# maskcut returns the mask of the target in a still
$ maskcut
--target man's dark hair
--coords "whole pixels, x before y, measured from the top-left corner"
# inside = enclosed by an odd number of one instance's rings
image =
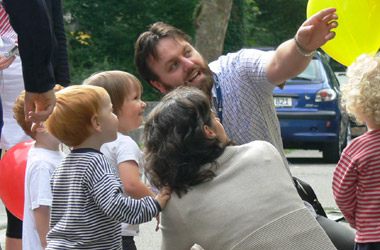
[[[216,160],[223,152],[225,148],[229,143],[225,145],[216,137],[210,138],[205,135],[204,130],[204,125],[212,126],[212,120],[210,103],[204,92],[194,87],[187,87],[181,86],[167,94],[157,106],[149,114],[144,127],[144,141],[146,165],[146,170],[150,178],[151,183],[158,188],[168,186],[179,196],[187,192],[191,187],[210,180],[215,176]]]
[[[150,80],[159,80],[158,76],[149,68],[148,63],[148,59],[151,55],[155,60],[158,60],[157,49],[157,45],[160,39],[165,37],[169,37],[175,39],[186,40],[184,41],[190,42],[190,37],[180,30],[168,24],[161,22],[156,22],[150,26],[149,30],[141,34],[138,38],[135,44],[134,63],[135,67],[137,71],[144,80],[150,84]]]

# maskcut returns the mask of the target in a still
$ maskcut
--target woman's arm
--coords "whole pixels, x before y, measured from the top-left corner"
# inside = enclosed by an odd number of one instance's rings
[[[55,85],[53,69],[51,59],[52,59],[54,39],[51,27],[52,26],[45,0],[3,0],[6,11],[9,14],[10,22],[13,28],[18,35],[18,40],[20,55],[22,62],[24,82],[26,91],[36,93],[42,93],[52,89]]]
[[[54,56],[53,61],[54,72],[55,82],[63,86],[68,86],[70,82],[69,64],[67,48],[67,43],[64,25],[61,0],[52,0],[47,2],[48,6],[50,4],[54,30],[54,35],[57,42],[53,55]]]

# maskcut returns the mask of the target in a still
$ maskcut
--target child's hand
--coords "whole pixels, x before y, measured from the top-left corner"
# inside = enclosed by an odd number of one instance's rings
[[[155,198],[158,202],[162,210],[165,208],[166,204],[170,197],[171,191],[172,190],[168,187],[163,187],[159,192]]]
[[[160,216],[157,216],[156,219],[157,222],[155,230],[157,232],[159,230]]]

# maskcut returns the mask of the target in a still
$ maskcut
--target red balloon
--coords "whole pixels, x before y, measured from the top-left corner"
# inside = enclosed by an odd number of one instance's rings
[[[16,144],[9,149],[6,152],[1,159],[0,164],[0,197],[3,203],[8,210],[14,215],[18,218],[22,220],[23,216],[24,200],[24,181],[26,164],[28,151],[33,144],[33,140],[26,140],[28,141],[23,141]]]

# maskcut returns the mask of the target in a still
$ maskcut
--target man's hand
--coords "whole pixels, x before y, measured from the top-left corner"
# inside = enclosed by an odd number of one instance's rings
[[[13,61],[15,60],[15,56],[13,56],[9,58],[4,57],[4,55],[2,54],[0,54],[0,70],[2,70],[8,68]]]
[[[303,51],[312,51],[318,48],[324,44],[335,36],[335,32],[330,30],[338,26],[336,20],[338,17],[336,13],[335,14],[336,8],[331,7],[322,10],[309,17],[301,26],[297,32],[296,39],[300,46]]]
[[[55,93],[56,92],[52,89],[46,92],[42,93],[25,92],[25,105],[24,109],[25,113],[25,119],[34,123],[32,127],[32,132],[38,127],[39,123],[46,120],[52,112],[56,102]]]

